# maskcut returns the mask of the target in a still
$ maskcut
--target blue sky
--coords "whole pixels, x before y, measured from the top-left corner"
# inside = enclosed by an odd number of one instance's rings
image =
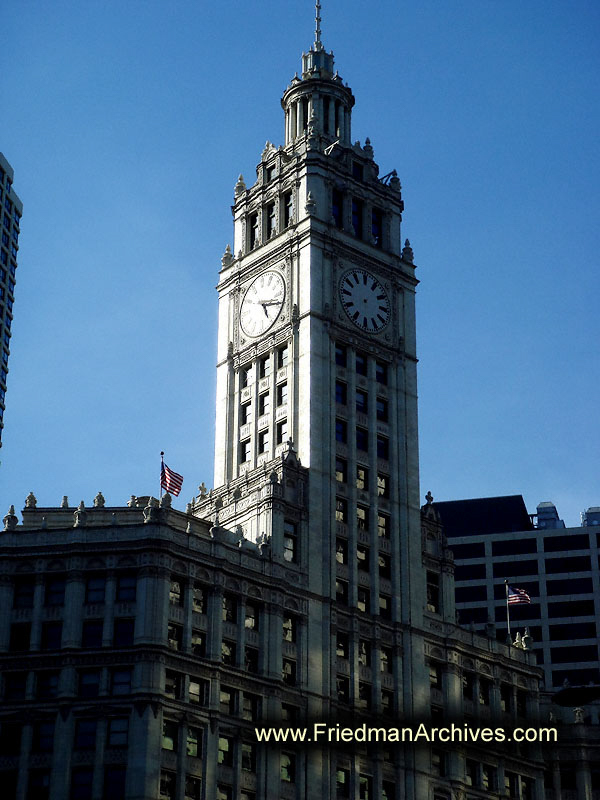
[[[31,489],[42,505],[59,505],[63,495],[89,505],[100,489],[110,505],[123,505],[131,494],[158,493],[159,452],[186,480],[176,507],[183,508],[201,481],[212,486],[216,291],[220,257],[232,234],[230,207],[239,172],[251,183],[266,139],[281,144],[284,120],[279,100],[314,35],[312,2],[248,2],[24,0],[4,7],[0,147],[16,172],[14,186],[24,203],[0,476],[0,513],[12,502],[19,510]],[[323,40],[354,93],[353,140],[371,139],[382,174],[397,168],[406,206],[402,235],[411,239],[417,266],[421,485],[439,500],[521,493],[531,513],[539,501],[552,500],[568,525],[579,525],[579,511],[600,503],[598,280],[600,7],[595,1],[422,0],[418,3],[323,0]]]

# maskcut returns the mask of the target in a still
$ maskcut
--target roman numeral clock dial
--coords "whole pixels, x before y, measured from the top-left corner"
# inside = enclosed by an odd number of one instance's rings
[[[257,337],[266,332],[276,321],[283,307],[285,296],[285,284],[283,278],[278,272],[268,271],[257,277],[248,287],[243,298],[240,310],[240,322],[243,332],[250,337]]]
[[[388,294],[378,279],[369,272],[363,269],[354,269],[346,272],[340,282],[340,297],[343,308],[350,319],[356,326],[369,333],[378,333],[390,323],[391,305]]]

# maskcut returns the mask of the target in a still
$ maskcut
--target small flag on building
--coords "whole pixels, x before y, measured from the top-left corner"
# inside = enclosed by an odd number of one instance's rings
[[[530,604],[531,600],[530,596],[526,590],[514,587],[507,585],[507,601],[508,605],[521,604]]]
[[[169,468],[163,461],[164,452],[161,452],[161,464],[160,483],[161,489],[164,489],[171,494],[177,497],[182,489],[183,477]]]

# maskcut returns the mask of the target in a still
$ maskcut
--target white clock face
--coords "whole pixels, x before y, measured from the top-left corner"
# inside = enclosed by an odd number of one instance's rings
[[[240,318],[241,328],[247,336],[254,337],[260,336],[274,324],[282,309],[285,297],[285,284],[283,278],[278,272],[268,271],[256,278],[247,289],[242,302],[240,312]]]
[[[389,323],[391,311],[391,304],[387,293],[378,279],[364,269],[354,269],[346,272],[343,276],[340,283],[340,296],[343,307],[350,320],[357,326],[368,333],[378,333]]]

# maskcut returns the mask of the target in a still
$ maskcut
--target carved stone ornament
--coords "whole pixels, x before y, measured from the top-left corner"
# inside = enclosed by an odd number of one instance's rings
[[[37,505],[37,500],[35,496],[31,490],[30,492],[26,498],[25,503],[25,508],[28,508],[35,509]]]
[[[105,505],[105,499],[102,493],[98,491],[98,493],[94,499],[94,507],[99,508],[103,508]]]
[[[18,524],[18,519],[15,514],[15,509],[14,505],[11,505],[8,511],[7,516],[6,514],[3,519],[4,527],[4,531],[15,530]]]

